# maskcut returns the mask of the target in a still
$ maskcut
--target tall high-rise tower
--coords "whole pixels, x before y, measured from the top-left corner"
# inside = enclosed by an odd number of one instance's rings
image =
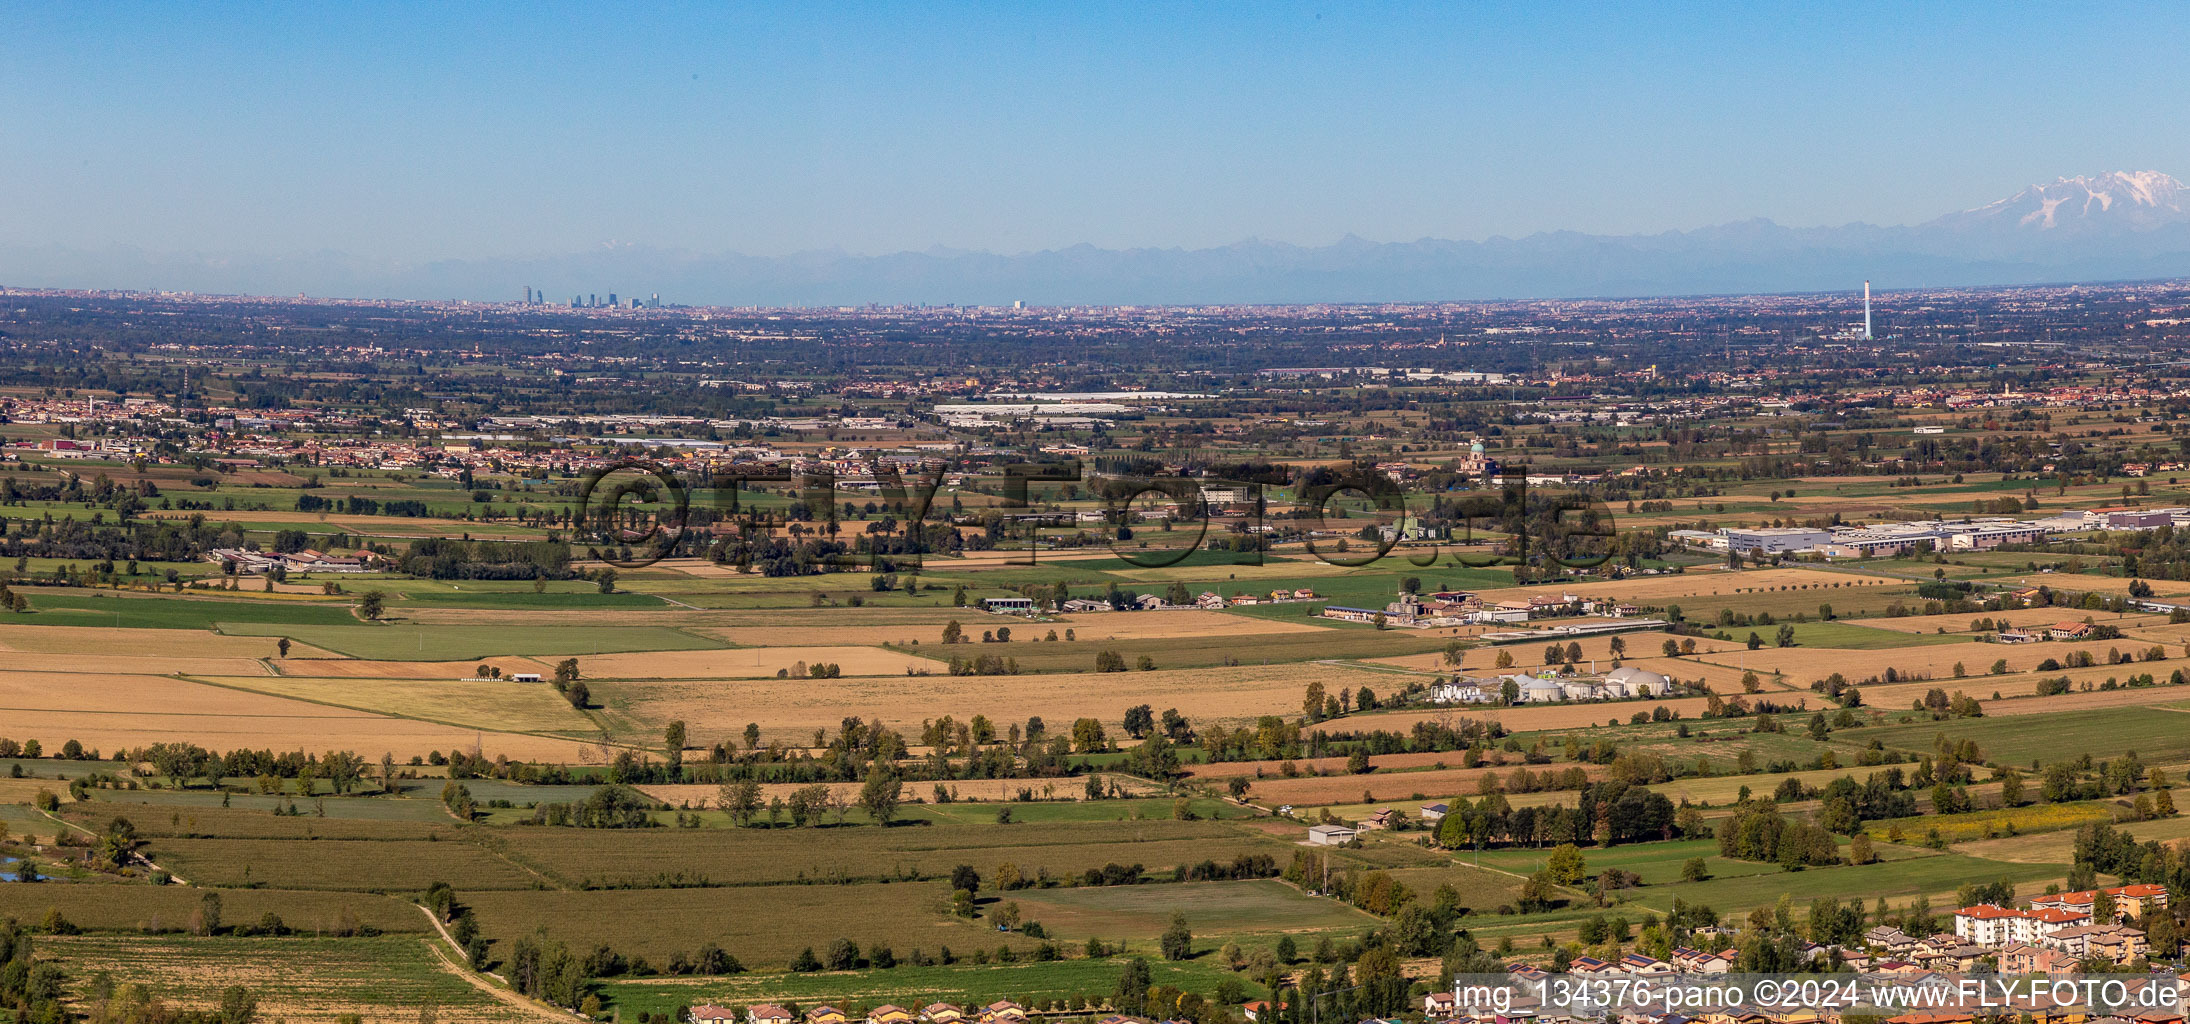
[[[1863,337],[1866,342],[1873,339],[1870,291],[1870,283],[1867,279],[1864,283],[1864,326]]]

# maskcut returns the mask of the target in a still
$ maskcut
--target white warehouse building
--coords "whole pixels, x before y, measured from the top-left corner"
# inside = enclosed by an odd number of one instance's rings
[[[1827,530],[1795,527],[1779,528],[1726,528],[1719,532],[1726,538],[1728,550],[1742,555],[1757,550],[1767,554],[1785,553],[1819,546],[1831,542],[1832,534]]]

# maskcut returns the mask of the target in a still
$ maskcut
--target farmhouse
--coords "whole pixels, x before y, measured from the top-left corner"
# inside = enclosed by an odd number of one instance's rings
[[[1324,824],[1310,827],[1308,831],[1308,842],[1312,844],[1336,846],[1350,842],[1357,838],[1358,832],[1350,826],[1334,824]]]
[[[771,1004],[761,1004],[749,1007],[746,1014],[746,1024],[789,1024],[797,1018],[782,1006]]]
[[[989,612],[1001,614],[1032,614],[1035,609],[1034,600],[1024,597],[990,597],[981,599],[982,607]]]
[[[732,1010],[710,1004],[694,1005],[689,1010],[690,1019],[695,1024],[741,1024]]]
[[[2085,640],[2093,631],[2093,627],[2087,623],[2065,621],[2052,624],[2046,631],[2049,638],[2055,640]]]

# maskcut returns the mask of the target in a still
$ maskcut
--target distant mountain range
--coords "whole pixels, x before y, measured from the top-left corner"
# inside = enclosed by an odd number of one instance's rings
[[[1653,235],[1602,236],[1563,231],[1475,242],[1440,240],[1376,243],[1352,237],[1318,248],[1252,240],[1209,249],[1101,249],[1087,245],[1013,255],[936,249],[876,256],[817,251],[781,257],[689,253],[634,246],[539,258],[442,261],[415,265],[375,263],[332,252],[280,258],[157,255],[131,249],[96,251],[0,246],[0,281],[15,285],[386,298],[516,300],[530,284],[565,302],[574,293],[659,295],[674,303],[778,306],[907,303],[998,305],[1021,299],[1031,305],[1355,302],[1812,291],[1848,288],[1867,278],[1881,287],[1976,286],[2190,276],[2190,189],[2163,172],[2143,171],[2058,179],[1986,205],[1907,227],[1787,228],[1763,219]]]

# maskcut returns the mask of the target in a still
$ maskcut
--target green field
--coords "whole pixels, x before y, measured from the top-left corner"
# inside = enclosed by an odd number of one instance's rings
[[[1639,874],[1645,887],[1695,884],[1681,881],[1684,864],[1691,858],[1703,857],[1708,880],[1782,874],[1778,864],[1732,859],[1719,856],[1715,839],[1701,839],[1651,843],[1583,850],[1587,871],[1592,876],[1610,867]],[[1543,867],[1550,850],[1499,850],[1482,852],[1482,865],[1522,875],[1529,874]],[[1874,849],[1882,861],[1903,860],[1934,855],[1932,851],[1881,844]],[[1473,854],[1461,854],[1463,862],[1472,862]]]
[[[1157,820],[1093,821],[1034,824],[857,825],[810,829],[689,829],[629,831],[552,828],[498,830],[483,838],[509,859],[564,886],[650,884],[659,875],[681,873],[719,884],[828,883],[910,877],[940,878],[962,863],[988,874],[1010,862],[1031,878],[1042,868],[1059,877],[1112,863],[1141,865],[1150,871],[1253,852],[1289,857],[1291,844],[1234,822]]]
[[[460,660],[495,655],[568,656],[625,652],[721,648],[723,643],[667,626],[533,625],[282,625],[269,623],[221,621],[220,631],[236,635],[281,636],[328,650],[370,660]]]
[[[1987,718],[1914,723],[1862,729],[1860,735],[1865,743],[1875,739],[1890,748],[1929,752],[1937,735],[1976,741],[1988,762],[2025,767],[2087,754],[2102,758],[2135,751],[2148,765],[2190,760],[2190,714],[2144,707],[2123,707]]]
[[[1823,648],[1873,650],[1946,643],[1971,643],[1967,635],[1920,634],[1832,621],[1810,621],[1791,624],[1797,646],[1808,648]],[[1775,645],[1780,626],[1728,627],[1722,630],[1739,641],[1745,640],[1749,632],[1756,632],[1768,646]]]
[[[182,928],[201,901],[202,891],[178,885],[156,887],[143,884],[55,884],[0,883],[0,917],[37,922],[52,908],[72,923],[84,929],[138,931]],[[269,888],[221,891],[224,920],[254,924],[266,913],[278,914],[290,928],[310,933],[332,931],[348,913],[363,926],[383,932],[422,932],[431,926],[413,905],[395,898],[359,893],[290,891]]]
[[[227,623],[260,630],[246,635],[276,635],[281,627],[341,627],[359,624],[348,602],[284,599],[215,598],[179,595],[153,596],[128,596],[76,590],[48,592],[25,588],[33,609],[31,614],[9,620],[18,624],[210,630]]]
[[[152,842],[149,855],[164,866],[195,883],[231,888],[263,884],[285,889],[326,890],[415,894],[437,879],[464,890],[531,888],[541,879],[480,846],[460,841],[319,838],[304,844],[284,839],[162,838]]]
[[[1115,991],[1124,962],[1120,958],[1062,960],[1050,962],[981,965],[968,962],[924,967],[901,966],[885,971],[810,974],[754,973],[720,978],[619,980],[603,985],[604,998],[625,1015],[641,1012],[666,1013],[680,1006],[711,1002],[720,1005],[768,1001],[845,1006],[893,1003],[914,1008],[937,1000],[970,1008],[1007,998],[1027,1005],[1057,999],[1094,999],[1099,1003]],[[1152,983],[1208,993],[1224,978],[1238,977],[1250,996],[1266,995],[1244,976],[1236,976],[1206,956],[1184,962],[1149,958]]]
[[[1152,941],[1167,927],[1174,912],[1182,914],[1198,936],[1258,937],[1272,941],[1278,933],[1342,929],[1365,930],[1378,926],[1379,919],[1333,900],[1310,896],[1282,880],[1258,880],[1034,890],[998,894],[998,900],[1018,902],[1023,920],[1038,921],[1055,937],[1078,940],[1091,936]]]
[[[999,933],[988,920],[966,920],[951,916],[947,882],[904,882],[867,885],[744,886],[728,888],[463,892],[463,900],[477,915],[481,932],[496,941],[496,956],[505,955],[510,940],[544,926],[548,936],[584,950],[605,942],[627,956],[637,954],[662,965],[677,951],[692,952],[705,941],[713,941],[752,970],[783,971],[802,948],[824,951],[837,938],[848,938],[866,949],[884,943],[902,958],[918,948],[931,955],[946,946],[959,953],[1008,945],[1016,950],[1031,949],[1037,942],[1020,935]]]
[[[458,591],[436,589],[414,591],[403,596],[403,600],[422,605],[514,610],[543,609],[627,608],[663,607],[665,603],[660,598],[643,593],[551,592],[466,590]]]
[[[2060,880],[2066,867],[1987,861],[1954,853],[1886,860],[1868,865],[1813,868],[1797,872],[1774,871],[1635,890],[1635,903],[1668,913],[1676,896],[1691,905],[1704,904],[1723,914],[1775,902],[1782,894],[1790,895],[1799,906],[1824,895],[1868,902],[1881,895],[1900,902],[1920,894],[1950,893],[1965,882],[2011,879],[2020,885]]]

